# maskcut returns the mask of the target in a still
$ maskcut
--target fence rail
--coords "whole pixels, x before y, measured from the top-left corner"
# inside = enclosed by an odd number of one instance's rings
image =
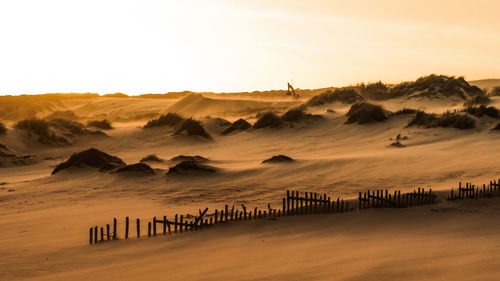
[[[286,197],[282,198],[282,207],[278,209],[273,208],[268,203],[266,209],[260,209],[256,207],[252,210],[241,204],[241,209],[226,204],[222,210],[215,209],[213,213],[208,213],[208,208],[199,211],[198,216],[176,214],[170,219],[165,215],[160,219],[153,217],[147,224],[147,237],[156,236],[161,232],[163,235],[198,230],[221,223],[236,222],[259,219],[270,218],[274,219],[278,217],[314,214],[342,213],[373,208],[404,208],[437,203],[437,196],[431,189],[426,190],[419,188],[411,192],[403,193],[399,191],[389,192],[389,190],[369,190],[365,193],[360,192],[357,199],[346,200],[342,198],[332,199],[325,194],[319,194],[314,192],[286,191]],[[495,197],[500,195],[500,181],[492,180],[488,186],[484,185],[480,188],[468,183],[463,187],[460,181],[457,193],[453,187],[447,200]],[[95,244],[119,239],[117,224],[117,219],[113,218],[112,230],[110,223],[104,227],[94,226],[89,228],[89,244]],[[127,216],[125,220],[124,239],[129,239],[130,229],[130,220]],[[136,218],[136,237],[141,239],[141,220]],[[357,201],[357,207],[353,206],[353,202]],[[157,229],[159,224],[161,230]]]

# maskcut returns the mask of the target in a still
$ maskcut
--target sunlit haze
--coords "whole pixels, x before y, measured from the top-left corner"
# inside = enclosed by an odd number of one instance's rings
[[[469,79],[496,78],[500,76],[500,16],[500,1],[483,0],[467,1],[395,1],[295,1],[285,0],[263,1],[232,1],[102,0],[68,1],[46,0],[1,0],[0,5],[0,94],[37,94],[51,92],[86,92],[107,93],[122,92],[130,95],[188,90],[225,92],[282,89],[291,81],[298,88],[317,88],[380,80],[391,83],[406,80],[412,80],[431,73],[464,76]]]

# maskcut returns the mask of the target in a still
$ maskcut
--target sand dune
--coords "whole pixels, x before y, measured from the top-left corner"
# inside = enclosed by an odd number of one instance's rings
[[[249,129],[257,120],[257,113],[275,111],[280,119],[284,112],[305,102],[306,98],[259,99],[255,96],[203,94],[174,98],[79,97],[52,101],[46,110],[34,111],[41,117],[56,111],[71,110],[82,121],[109,118],[114,129],[106,131],[109,137],[80,136],[69,144],[41,143],[13,128],[15,118],[7,121],[7,133],[0,136],[1,152],[21,155],[35,155],[37,162],[27,166],[8,165],[0,170],[0,280],[434,280],[494,280],[499,273],[495,260],[499,258],[497,217],[499,199],[446,202],[442,192],[439,204],[405,209],[381,209],[330,215],[315,215],[221,225],[202,231],[173,236],[88,245],[88,226],[105,225],[114,217],[120,218],[119,229],[123,227],[123,217],[150,219],[154,216],[197,213],[199,208],[220,208],[225,204],[243,204],[253,207],[279,206],[286,189],[327,193],[333,197],[355,198],[358,192],[376,188],[409,191],[418,187],[447,190],[462,180],[479,184],[486,183],[500,174],[498,131],[489,130],[499,122],[497,117],[469,115],[477,122],[474,129],[406,127],[416,113],[390,115],[387,119],[365,124],[347,123],[351,104],[335,101],[308,107],[306,113],[321,115],[321,121],[295,122],[290,113],[284,127]],[[440,114],[448,110],[463,109],[463,97],[439,95],[412,97],[407,96],[369,101],[393,112],[407,107]],[[119,158],[125,173],[104,172],[86,165],[51,175],[55,167],[75,154],[92,147]],[[142,129],[148,120],[168,112],[174,112],[197,119],[212,138],[208,140],[186,134],[175,135],[176,125]],[[201,155],[211,161],[202,163],[217,172],[191,172],[166,175],[177,164],[199,158],[173,157]],[[222,133],[241,117],[248,121],[243,130],[227,134]],[[295,161],[261,164],[265,160],[278,155],[286,155]],[[134,164],[150,154],[156,155],[160,161],[146,161],[148,166]],[[489,106],[500,107],[500,98],[493,97]],[[391,146],[399,135],[407,138],[398,138],[403,147]]]

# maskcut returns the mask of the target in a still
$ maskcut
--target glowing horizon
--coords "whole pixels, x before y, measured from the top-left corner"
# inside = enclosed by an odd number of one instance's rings
[[[413,3],[391,0],[369,1],[285,1],[208,1],[114,0],[104,1],[20,0],[0,2],[0,33],[2,40],[0,47],[0,94],[7,95],[75,92],[80,93],[89,92],[103,94],[119,92],[129,95],[186,91],[209,92],[242,92],[260,90],[286,89],[286,82],[292,82],[296,88],[320,88],[376,81],[391,83],[412,80],[432,73],[459,76],[472,80],[500,77],[500,58],[497,54],[500,47],[500,19],[497,15],[500,10],[500,3],[482,0],[470,1],[421,1]]]

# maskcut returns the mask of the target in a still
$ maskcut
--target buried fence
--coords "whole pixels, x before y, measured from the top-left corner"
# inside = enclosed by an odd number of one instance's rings
[[[489,182],[488,186],[485,184],[481,187],[474,185],[470,183],[466,183],[465,187],[462,186],[462,182],[459,182],[459,186],[456,192],[454,188],[451,189],[450,197],[449,195],[448,200],[450,201],[460,199],[484,198],[492,197],[496,197],[500,196],[500,178],[498,181],[494,180]]]
[[[160,219],[156,217],[147,222],[147,237],[156,236],[161,233],[163,235],[197,230],[212,226],[219,223],[236,222],[268,218],[275,219],[279,217],[313,214],[336,213],[341,213],[372,208],[404,208],[437,203],[437,196],[431,189],[427,191],[419,188],[413,192],[403,193],[396,191],[390,194],[388,190],[369,190],[364,193],[360,192],[357,200],[358,205],[356,209],[352,203],[357,199],[346,200],[339,198],[332,200],[325,194],[321,195],[314,192],[286,191],[286,197],[282,199],[282,208],[278,209],[271,208],[271,204],[267,204],[267,209],[260,209],[256,207],[252,210],[248,209],[243,203],[240,209],[227,205],[221,210],[215,209],[213,213],[208,214],[208,208],[199,211],[198,216],[177,214],[170,218],[164,216]],[[452,188],[449,200],[488,197],[500,196],[500,181],[490,181],[489,186],[483,185],[482,189],[468,183],[464,188],[460,182],[457,194]],[[117,232],[117,219],[114,217],[112,228],[109,223],[104,227],[93,226],[89,230],[89,244],[96,244],[102,242],[119,239]],[[130,219],[126,216],[123,238],[130,239]],[[136,218],[135,236],[141,239],[142,224],[141,220]]]

